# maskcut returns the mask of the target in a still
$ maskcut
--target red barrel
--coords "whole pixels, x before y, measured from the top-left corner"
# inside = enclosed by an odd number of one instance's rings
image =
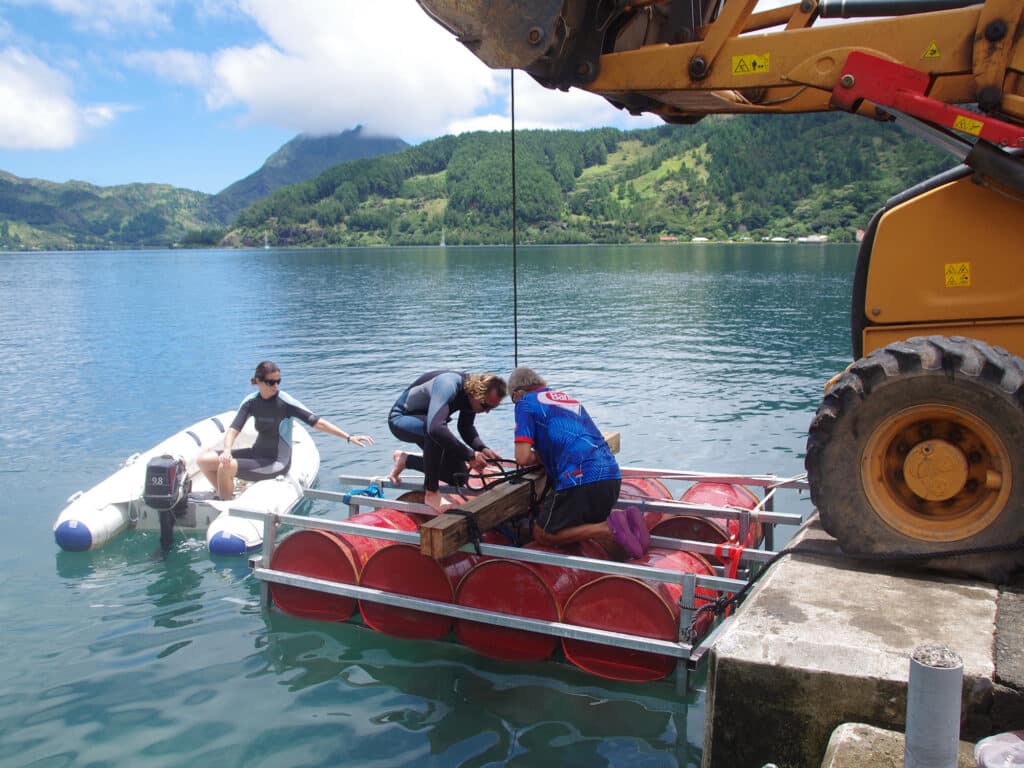
[[[495,558],[476,564],[463,578],[456,591],[456,604],[522,617],[552,621],[560,621],[562,607],[570,595],[583,584],[600,576],[596,573],[573,568]],[[556,636],[459,619],[456,623],[456,635],[461,642],[485,656],[506,661],[540,661],[551,655],[558,643]],[[604,550],[594,542],[586,541],[579,547],[561,549],[532,543],[522,548],[602,559],[608,558]]]
[[[652,535],[709,542],[715,544],[738,543],[739,520],[695,515],[677,515],[665,514],[660,516],[651,529]],[[700,481],[691,486],[679,499],[683,502],[713,506],[754,509],[759,502],[757,496],[744,486],[726,483]],[[762,527],[760,522],[752,521],[746,540],[741,544],[745,547],[755,546],[762,540]],[[722,565],[728,565],[721,556],[712,559]],[[651,516],[647,522],[652,523]]]
[[[418,546],[400,544],[374,552],[366,561],[359,578],[359,585],[390,593],[433,600],[446,603],[454,602],[454,588],[468,571],[484,558],[463,552],[438,560],[422,555]],[[391,606],[363,599],[360,608],[364,622],[373,629],[392,636],[413,639],[438,639],[447,635],[451,628],[452,618],[443,615]],[[488,543],[507,544],[508,539],[495,532],[489,530],[481,538]]]
[[[678,641],[681,585],[615,575],[605,575],[579,587],[565,604],[562,619],[564,623],[670,641]],[[566,657],[580,668],[605,678],[634,682],[648,682],[668,676],[675,668],[678,660],[674,657],[566,638],[562,642]],[[713,569],[707,561],[698,555],[681,551],[653,548],[643,557],[631,563],[704,575],[713,575]],[[698,587],[696,605],[703,605],[715,596],[714,590]],[[697,630],[700,635],[707,630],[713,618],[708,614],[702,614]]]
[[[314,529],[299,529],[282,539],[271,560],[271,569],[348,584],[356,584],[360,572],[368,558],[376,551],[396,544],[390,541],[349,534],[336,533]],[[269,587],[271,599],[285,613],[296,617],[326,621],[345,621],[353,614],[357,602],[352,598],[286,585],[270,583]],[[417,527],[414,521],[401,512],[389,508],[353,515],[348,521],[374,527],[408,531],[415,531]]]
[[[620,494],[620,500],[643,500],[672,499],[672,495],[663,482],[656,478],[626,476],[622,478]]]

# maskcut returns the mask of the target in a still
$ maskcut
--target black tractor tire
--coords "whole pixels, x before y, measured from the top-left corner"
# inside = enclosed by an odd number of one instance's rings
[[[812,499],[825,529],[846,553],[878,559],[907,560],[1002,583],[1024,560],[1024,361],[1003,349],[963,337],[928,336],[893,343],[857,361],[831,384],[809,428],[805,463]],[[1017,549],[929,559],[927,555],[975,549],[993,549],[1017,544]],[[933,470],[921,471],[921,466],[946,468],[938,474],[937,490],[918,479]],[[942,457],[944,464],[926,461]]]

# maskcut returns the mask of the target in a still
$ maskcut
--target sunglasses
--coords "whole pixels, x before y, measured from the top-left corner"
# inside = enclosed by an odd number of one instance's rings
[[[263,379],[262,381],[269,386],[277,386],[281,384],[282,379],[278,378],[279,379]]]

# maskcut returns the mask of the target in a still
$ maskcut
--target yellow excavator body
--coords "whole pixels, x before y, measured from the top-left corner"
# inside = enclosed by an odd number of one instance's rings
[[[890,207],[880,216],[870,252],[863,303],[862,355],[899,340],[918,335],[970,336],[1004,348],[1024,358],[1024,283],[1019,252],[1024,206],[1009,190],[976,183],[971,175],[964,175]]]

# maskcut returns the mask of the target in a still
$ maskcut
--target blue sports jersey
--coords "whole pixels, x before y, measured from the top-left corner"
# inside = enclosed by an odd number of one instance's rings
[[[610,448],[580,402],[564,393],[544,388],[528,393],[517,402],[515,408],[515,442],[531,443],[538,454],[554,484],[555,491],[603,480],[621,478],[621,472]]]

